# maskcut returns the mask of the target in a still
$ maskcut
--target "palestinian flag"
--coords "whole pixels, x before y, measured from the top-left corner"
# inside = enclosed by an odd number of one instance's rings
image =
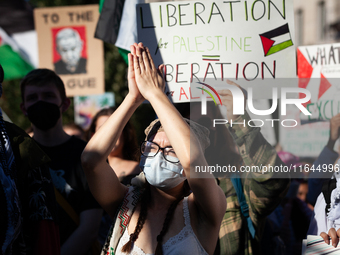
[[[96,29],[95,33],[95,37],[104,41],[111,44],[115,44],[117,40],[123,13],[124,3],[125,5],[125,0],[100,0],[100,17]],[[127,64],[128,60],[127,59],[127,55],[129,52],[129,48],[128,50],[118,49]],[[132,12],[133,9],[129,11]]]
[[[261,39],[265,56],[268,56],[281,51],[293,45],[288,24],[288,23],[284,25],[283,25],[272,30],[271,30],[259,35]]]
[[[9,1],[0,1],[0,64],[2,65],[5,72],[5,80],[21,78],[36,67],[38,66],[38,60],[37,37],[36,33],[34,30],[33,14],[32,9],[26,1],[22,0],[13,0]]]
[[[124,6],[125,0],[100,0],[100,5],[99,10],[101,14],[97,25],[95,33],[95,37],[104,41],[111,44],[115,44],[117,39],[121,20]]]

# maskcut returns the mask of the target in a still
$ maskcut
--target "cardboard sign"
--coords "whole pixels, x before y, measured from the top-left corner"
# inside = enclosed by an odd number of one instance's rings
[[[103,42],[93,37],[95,29],[99,16],[98,5],[86,5],[84,6],[75,6],[44,8],[38,8],[34,10],[35,25],[38,36],[39,58],[39,67],[54,70],[61,78],[64,82],[67,96],[86,95],[104,93],[104,63]]]
[[[156,65],[163,63],[166,65],[166,79],[169,89],[169,94],[174,102],[185,102],[191,100],[190,82],[202,82],[210,78],[223,82],[228,78],[250,81],[265,79],[291,78],[296,77],[296,54],[294,44],[294,23],[293,0],[271,0],[267,1],[257,0],[219,1],[198,1],[160,2],[137,5],[138,40],[148,47]],[[257,81],[256,85],[261,86]]]

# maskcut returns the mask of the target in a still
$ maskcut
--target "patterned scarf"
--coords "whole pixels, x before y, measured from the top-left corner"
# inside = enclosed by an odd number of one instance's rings
[[[115,219],[112,224],[105,243],[101,253],[101,255],[114,255],[120,239],[122,237],[125,230],[128,225],[135,208],[141,196],[141,191],[140,187],[136,187],[131,185],[119,209],[117,212]]]
[[[7,225],[5,241],[2,245],[1,250],[3,254],[12,254],[12,245],[20,233],[21,219],[20,202],[18,193],[15,182],[16,176],[16,169],[14,159],[14,155],[10,143],[9,138],[6,131],[1,109],[0,110],[0,129],[1,133],[0,138],[0,173],[1,187],[3,188],[5,196],[7,208]],[[0,98],[2,94],[2,89],[3,71],[0,64]]]

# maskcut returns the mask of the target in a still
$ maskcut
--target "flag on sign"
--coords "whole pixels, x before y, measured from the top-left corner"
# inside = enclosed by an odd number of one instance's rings
[[[260,36],[262,43],[265,57],[266,56],[268,56],[283,50],[291,46],[293,46],[293,44],[290,33],[288,23],[284,25],[269,31],[262,34],[260,34]]]

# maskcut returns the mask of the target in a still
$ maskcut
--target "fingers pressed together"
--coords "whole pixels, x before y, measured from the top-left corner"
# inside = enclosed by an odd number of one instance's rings
[[[322,232],[320,235],[324,240],[327,244],[330,244],[330,239],[331,241],[332,246],[337,247],[338,243],[339,243],[340,229],[337,230],[337,231],[333,228],[331,228],[328,233]]]

